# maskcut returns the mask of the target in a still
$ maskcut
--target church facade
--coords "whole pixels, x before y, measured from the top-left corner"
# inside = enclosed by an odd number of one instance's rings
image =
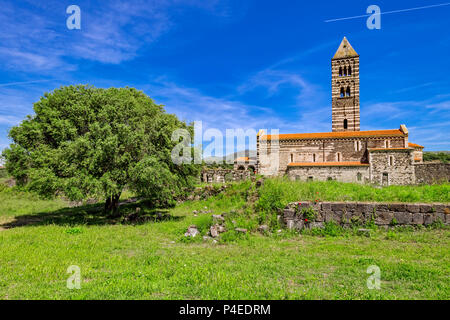
[[[360,131],[359,72],[359,56],[345,37],[331,61],[332,71],[332,132],[267,135],[264,131],[260,131],[257,136],[257,158],[256,167],[259,174],[270,176],[286,175],[295,180],[335,180],[345,182],[372,183],[381,185],[402,184],[416,184],[415,171],[415,165],[423,163],[422,152],[424,147],[410,142],[408,138],[409,132],[405,125],[400,125],[398,129],[382,130]]]

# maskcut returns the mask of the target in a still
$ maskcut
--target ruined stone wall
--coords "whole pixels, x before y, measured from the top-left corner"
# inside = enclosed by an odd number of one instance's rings
[[[318,181],[337,180],[335,181],[354,183],[368,183],[370,178],[369,173],[369,166],[347,166],[343,167],[333,166],[307,167],[301,166],[303,167],[289,167],[287,172],[288,176],[291,180],[307,181],[309,180]]]
[[[380,203],[358,202],[306,202],[300,201],[291,203],[283,210],[282,221],[287,228],[300,230],[306,227],[322,227],[323,223],[333,221],[344,226],[353,224],[360,225],[372,221],[377,225],[383,226],[404,225],[428,225],[439,221],[445,224],[450,224],[450,205],[439,203],[428,204],[418,203]],[[303,209],[312,208],[316,214],[316,218],[306,220]]]
[[[249,170],[243,170],[221,169],[209,169],[207,170],[203,170],[201,174],[201,181],[209,183],[221,183],[235,181],[240,181],[245,180],[251,178],[252,174]]]
[[[450,182],[450,163],[446,164],[442,163],[428,163],[416,163],[414,166],[416,179],[416,183],[421,184],[430,184],[442,182]]]
[[[389,185],[403,185],[414,184],[416,183],[412,149],[405,149],[403,150],[382,150],[372,151],[369,153],[370,171],[370,177],[371,183],[382,185],[384,186]],[[393,161],[391,162],[391,156]]]

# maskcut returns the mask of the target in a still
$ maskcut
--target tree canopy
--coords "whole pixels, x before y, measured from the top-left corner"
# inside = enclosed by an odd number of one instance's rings
[[[60,191],[71,200],[80,200],[92,197],[105,197],[105,208],[113,210],[117,208],[119,198],[124,188],[128,187],[139,195],[162,204],[170,204],[189,187],[193,185],[194,181],[200,170],[199,166],[192,164],[174,164],[171,158],[171,151],[178,142],[172,141],[172,133],[177,129],[185,129],[193,134],[193,127],[179,120],[175,115],[165,113],[163,106],[155,104],[153,100],[142,92],[132,88],[95,88],[91,86],[78,85],[62,87],[44,95],[34,106],[35,115],[30,115],[19,125],[11,128],[9,135],[13,142],[3,153],[7,170],[16,179],[17,183],[48,197]]]

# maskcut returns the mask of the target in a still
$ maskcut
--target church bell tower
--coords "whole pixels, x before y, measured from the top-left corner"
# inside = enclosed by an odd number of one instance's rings
[[[360,105],[359,96],[360,92],[359,73],[359,56],[345,37],[344,37],[337,51],[332,59],[332,132],[353,131],[360,131]]]

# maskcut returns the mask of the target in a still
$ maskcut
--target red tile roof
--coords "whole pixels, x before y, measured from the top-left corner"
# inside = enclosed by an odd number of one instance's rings
[[[356,161],[349,161],[347,162],[305,162],[289,163],[288,165],[289,167],[306,166],[369,166],[369,164]]]
[[[414,143],[408,143],[408,146],[414,148],[422,148],[422,149],[425,147]]]
[[[286,134],[279,134],[278,136],[279,140],[286,140],[309,139],[315,139],[338,138],[347,138],[360,137],[358,138],[367,137],[376,137],[399,136],[406,136],[399,128],[394,130],[383,130],[361,131],[352,131],[336,132],[314,133],[308,133]],[[261,137],[261,140],[272,140],[272,135],[265,135]]]

